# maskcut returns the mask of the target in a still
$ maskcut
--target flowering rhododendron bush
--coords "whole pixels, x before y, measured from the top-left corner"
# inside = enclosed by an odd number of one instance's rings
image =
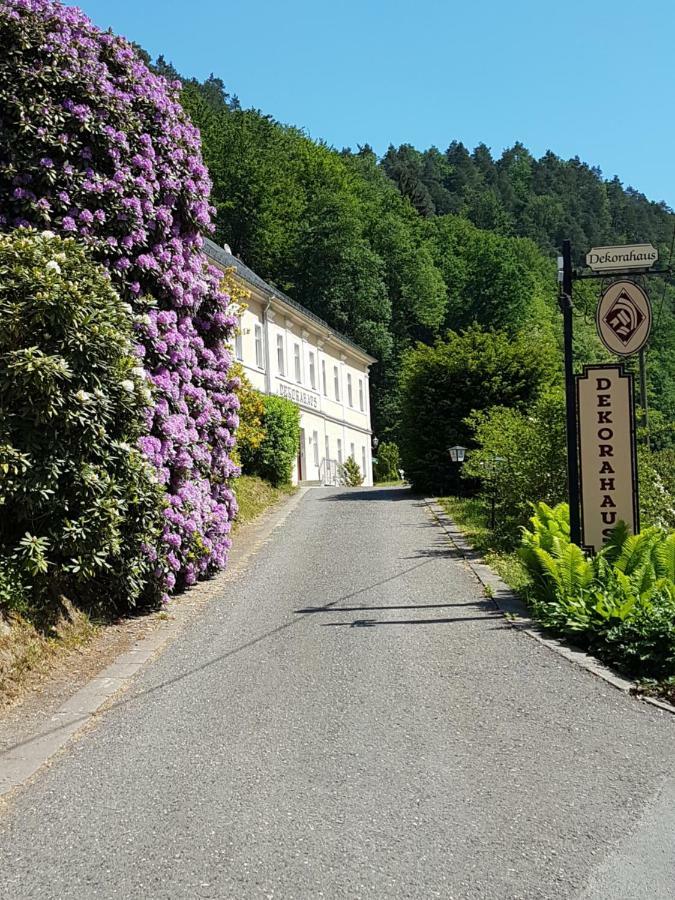
[[[205,262],[200,231],[210,228],[209,177],[201,157],[199,136],[180,106],[177,87],[150,72],[125,40],[99,30],[78,10],[45,0],[0,0],[0,228],[7,230],[26,225],[47,228],[82,241],[109,272],[117,290],[145,318],[137,326],[137,355],[154,389],[154,401],[140,445],[155,468],[169,498],[163,540],[168,546],[168,590],[181,583],[193,583],[202,572],[224,565],[230,544],[229,531],[237,505],[228,481],[237,471],[229,456],[239,418],[227,342],[235,323],[226,294],[219,290],[218,272]]]
[[[145,428],[144,413],[151,398],[146,376],[133,352],[133,318],[131,308],[120,300],[107,275],[74,240],[23,228],[0,236],[0,606],[41,614],[64,596],[81,607],[108,612],[159,599],[165,564],[151,548],[160,547],[165,497],[152,466],[135,443]]]

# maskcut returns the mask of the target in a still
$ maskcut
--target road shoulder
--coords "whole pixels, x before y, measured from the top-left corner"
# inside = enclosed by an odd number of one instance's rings
[[[207,581],[198,584],[173,601],[166,612],[152,614],[143,618],[129,620],[118,628],[117,640],[112,642],[103,634],[86,650],[87,665],[79,667],[76,672],[69,671],[67,661],[54,679],[43,678],[38,690],[31,692],[24,701],[10,709],[0,720],[0,797],[5,797],[28,780],[75,737],[86,728],[96,714],[111,703],[116,695],[125,689],[140,669],[165,649],[203,610],[208,600],[226,590],[228,583],[245,571],[249,561],[298,506],[308,488],[304,488],[238,530],[226,570]],[[71,661],[77,667],[77,658]]]

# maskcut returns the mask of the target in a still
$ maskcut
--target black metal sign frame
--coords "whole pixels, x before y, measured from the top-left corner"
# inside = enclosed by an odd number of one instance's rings
[[[570,539],[577,545],[581,546],[581,519],[578,444],[578,424],[577,403],[573,351],[573,282],[577,280],[594,279],[647,277],[662,276],[672,276],[673,270],[671,266],[660,269],[634,269],[599,272],[582,272],[574,269],[572,264],[571,241],[564,240],[562,250],[562,281],[559,302],[563,317],[564,359],[566,410],[568,487],[570,514]]]

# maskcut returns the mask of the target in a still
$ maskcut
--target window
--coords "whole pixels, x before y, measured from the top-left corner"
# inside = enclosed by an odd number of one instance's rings
[[[283,335],[278,334],[276,339],[277,347],[277,357],[278,371],[279,375],[283,376],[285,375],[284,360],[284,356]]]
[[[339,370],[337,366],[334,366],[334,385],[335,397],[336,401],[340,401],[340,391],[339,374]]]
[[[327,397],[327,385],[326,366],[326,362],[323,358],[321,362],[322,376],[322,382],[323,394]]]
[[[351,408],[353,405],[352,377],[349,372],[347,375],[347,381],[348,403]]]
[[[243,349],[242,342],[241,323],[240,319],[237,326],[237,331],[235,337],[235,343],[234,347],[235,351],[235,356],[237,360],[243,360]]]
[[[359,402],[360,410],[364,412],[364,397],[363,380],[359,378]]]
[[[325,456],[326,460],[330,460],[330,442],[329,437],[326,433],[325,438]]]
[[[264,368],[263,363],[262,327],[260,324],[256,324],[254,329],[255,341],[255,363],[258,368]]]
[[[365,446],[362,446],[361,451],[362,449],[362,473],[361,473],[365,480],[366,476],[366,453]]]
[[[342,441],[339,437],[337,440],[337,451],[338,461],[341,465],[343,461],[342,454]]]
[[[309,369],[310,385],[313,390],[316,390],[316,382],[315,361],[315,357],[314,353],[310,351],[309,356]]]
[[[314,464],[317,468],[319,465],[319,447],[318,432],[313,431],[312,436],[313,448]]]
[[[300,349],[300,345],[296,343],[294,346],[294,358],[295,378],[296,382],[300,383],[302,379],[301,376],[301,364]]]
[[[355,447],[354,443],[350,443],[350,457],[356,461],[355,452]]]

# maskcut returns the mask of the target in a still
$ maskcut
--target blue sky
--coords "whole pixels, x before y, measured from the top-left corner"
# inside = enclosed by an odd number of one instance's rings
[[[567,4],[533,0],[343,0],[334,3],[323,0],[246,0],[229,3],[219,0],[82,0],[76,3],[96,22],[142,44],[154,56],[163,53],[182,73],[202,78],[213,71],[240,100],[337,147],[369,143],[381,154],[389,143],[444,148],[455,138],[472,147],[483,140],[496,154],[519,139],[537,156],[550,149],[566,158],[576,155],[656,199],[675,207],[675,64],[675,1],[666,0],[639,3],[622,0],[567,0]]]

